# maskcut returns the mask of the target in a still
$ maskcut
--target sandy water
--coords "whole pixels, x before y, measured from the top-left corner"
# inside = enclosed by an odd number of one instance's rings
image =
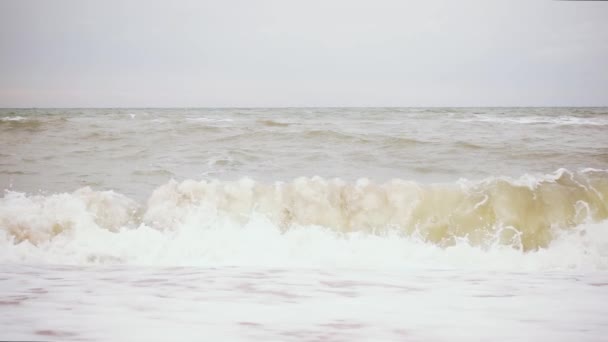
[[[0,201],[0,340],[150,340],[183,339],[344,341],[361,340],[467,341],[474,340],[604,340],[607,332],[608,260],[608,110],[603,108],[445,108],[291,109],[2,109],[0,115],[0,185],[5,191]]]

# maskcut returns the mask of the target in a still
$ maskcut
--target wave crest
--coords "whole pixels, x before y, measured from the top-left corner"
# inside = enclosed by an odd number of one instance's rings
[[[453,245],[458,239],[466,239],[474,245],[485,245],[497,237],[501,243],[518,245],[524,250],[532,250],[548,246],[554,235],[554,229],[566,229],[590,221],[595,222],[608,218],[608,181],[603,171],[572,172],[562,170],[538,180],[524,177],[517,180],[498,178],[477,182],[462,181],[457,183],[425,185],[409,181],[393,180],[379,185],[363,178],[352,184],[339,179],[328,180],[318,177],[297,179],[289,183],[261,184],[248,179],[232,182],[186,180],[180,183],[172,181],[156,190],[149,199],[144,221],[154,227],[175,229],[196,212],[210,211],[244,224],[254,211],[263,214],[274,224],[286,230],[293,226],[323,226],[342,233],[359,232],[378,234],[391,230],[407,236],[417,234],[425,240],[443,246]]]
[[[585,170],[578,172],[559,170],[553,174],[540,177],[525,176],[518,179],[492,178],[479,182],[461,181],[449,184],[424,184],[397,179],[383,183],[375,183],[364,178],[352,183],[339,179],[308,178],[302,177],[288,183],[278,182],[273,184],[259,183],[247,178],[236,181],[171,181],[155,190],[144,207],[122,195],[111,191],[94,191],[89,188],[83,188],[71,194],[58,194],[47,196],[27,196],[21,193],[7,192],[0,202],[0,228],[17,243],[25,241],[35,244],[46,242],[61,234],[80,229],[102,229],[115,232],[125,228],[135,228],[143,225],[161,231],[177,231],[186,225],[204,227],[225,222],[245,226],[255,214],[263,216],[270,225],[285,232],[296,227],[318,226],[338,234],[361,233],[374,235],[393,234],[417,238],[441,247],[452,246],[463,240],[472,245],[484,247],[498,243],[526,251],[547,247],[554,239],[557,231],[571,228],[584,223],[603,221],[608,218],[608,172],[601,170]]]
[[[89,186],[78,190],[71,194],[56,194],[48,196],[27,196],[22,193],[7,191],[5,195],[0,201],[0,228],[18,244],[24,241],[34,244],[46,243],[58,235],[63,234],[70,234],[75,230],[87,231],[93,229],[104,229],[115,232],[124,227],[135,224],[138,219],[139,208],[136,202],[120,194],[110,191],[93,191]]]
[[[553,174],[539,177],[527,176],[518,179],[492,178],[477,182],[463,180],[449,184],[423,184],[398,179],[383,183],[375,183],[366,179],[350,182],[338,179],[299,178],[289,182],[259,183],[249,179],[234,181],[171,181],[155,190],[144,206],[118,193],[82,188],[70,194],[32,195],[8,191],[0,200],[0,260],[4,262],[23,262],[71,264],[122,263],[152,265],[237,265],[292,266],[317,267],[329,265],[360,268],[447,267],[517,270],[577,268],[604,269],[608,266],[608,202],[608,171],[586,170],[575,172],[561,170]]]

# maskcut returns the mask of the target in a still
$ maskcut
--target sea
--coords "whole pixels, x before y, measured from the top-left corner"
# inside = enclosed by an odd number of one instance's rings
[[[0,340],[71,341],[511,341],[608,341],[608,108],[152,108],[106,109],[0,109]]]

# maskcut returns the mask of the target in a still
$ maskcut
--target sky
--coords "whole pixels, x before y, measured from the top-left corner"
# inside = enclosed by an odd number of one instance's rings
[[[488,1],[288,0],[142,1],[118,0],[0,0],[0,107],[282,107],[369,106],[608,106],[608,1],[553,1],[531,0]]]

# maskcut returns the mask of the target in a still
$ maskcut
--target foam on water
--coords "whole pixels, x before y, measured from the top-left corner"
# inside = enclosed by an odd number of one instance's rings
[[[0,118],[0,121],[8,122],[13,121],[23,121],[28,120],[24,117],[20,116],[6,116],[8,117],[4,117]]]
[[[350,183],[338,179],[300,178],[288,183],[262,184],[249,179],[232,182],[188,180],[180,183],[172,181],[156,189],[144,207],[120,193],[83,188],[71,194],[31,195],[8,191],[0,201],[0,256],[3,261],[65,264],[114,263],[157,265],[176,265],[327,266],[377,268],[447,267],[520,270],[549,269],[605,269],[608,265],[608,181],[606,171],[589,169],[578,172],[563,170],[541,177],[525,176],[518,179],[492,178],[479,182],[461,181],[457,183],[426,185],[400,180],[377,185],[365,179]]]
[[[565,115],[552,117],[542,116],[532,116],[510,117],[480,115],[476,115],[472,117],[460,119],[459,120],[463,122],[483,122],[505,124],[550,124],[567,126],[570,125],[577,126],[581,125],[598,126],[604,126],[608,125],[608,119],[601,117],[592,118],[575,116],[567,116]]]

